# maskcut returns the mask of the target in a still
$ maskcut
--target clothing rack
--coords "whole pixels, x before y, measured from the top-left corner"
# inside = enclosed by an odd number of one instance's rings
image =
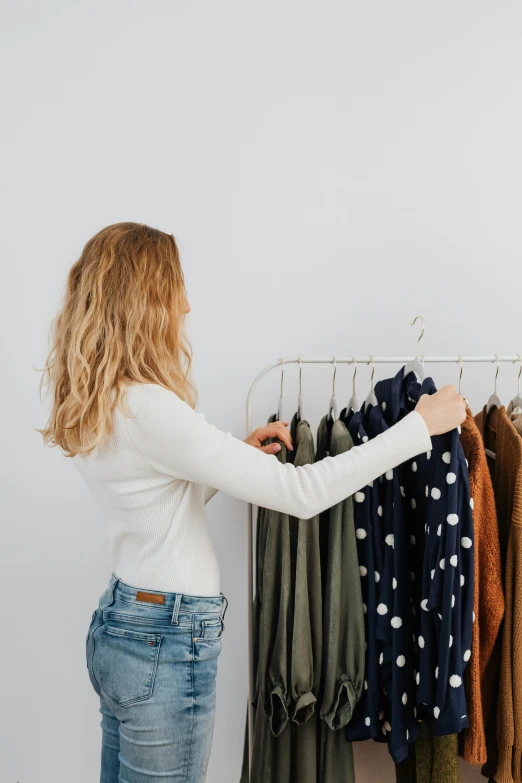
[[[254,504],[247,503],[248,554],[248,569],[247,573],[248,585],[248,647],[249,669],[248,706],[247,716],[248,726],[249,760],[249,770],[251,765],[253,744],[253,731],[254,719],[252,702],[254,695],[253,625],[254,573],[253,569],[254,557]],[[339,357],[335,356],[327,357],[311,357],[281,358],[276,362],[266,366],[254,379],[248,392],[246,403],[246,419],[247,435],[252,431],[252,423],[251,404],[252,396],[261,379],[273,369],[290,364],[354,364],[355,368],[359,364],[406,364],[412,361],[412,357],[374,357],[370,355],[363,357]],[[522,367],[522,358],[520,354],[513,356],[455,356],[425,357],[418,354],[413,358],[418,360],[422,363],[455,363],[460,364],[462,370],[463,363],[497,363],[497,372],[499,363],[511,363],[520,362]]]

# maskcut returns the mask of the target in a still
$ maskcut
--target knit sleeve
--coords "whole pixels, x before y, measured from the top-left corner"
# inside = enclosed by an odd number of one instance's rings
[[[412,411],[387,431],[354,449],[334,457],[329,456],[317,463],[300,466],[280,463],[276,456],[261,451],[206,421],[203,414],[195,412],[192,407],[173,392],[157,384],[136,384],[129,387],[129,403],[138,402],[136,415],[127,419],[128,432],[136,448],[156,471],[172,477],[204,484],[253,504],[307,519],[337,503],[383,473],[410,458],[431,448],[431,438],[423,417],[416,411]]]

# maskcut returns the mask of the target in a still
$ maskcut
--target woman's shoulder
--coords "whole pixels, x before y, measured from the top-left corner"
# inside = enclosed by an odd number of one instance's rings
[[[182,408],[187,405],[175,392],[159,384],[150,382],[131,382],[126,385],[126,396],[132,411],[133,416],[159,413],[165,408],[170,410]]]

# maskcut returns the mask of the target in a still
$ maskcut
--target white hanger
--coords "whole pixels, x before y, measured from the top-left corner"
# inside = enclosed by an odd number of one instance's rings
[[[422,325],[422,331],[417,343],[416,358],[406,363],[404,367],[403,377],[406,377],[408,373],[414,371],[417,375],[421,384],[425,377],[424,367],[420,360],[418,349],[421,338],[422,339],[424,332],[424,321],[422,316],[416,316],[411,325],[414,325],[417,319],[421,317]]]
[[[520,379],[522,372],[522,356],[519,354],[516,355],[519,357],[520,363],[520,368],[518,376],[518,388],[517,395],[513,398],[511,402],[511,406],[512,410],[510,415],[512,418],[522,414],[522,397],[520,393]]]
[[[283,411],[283,389],[284,367],[284,361],[281,357],[281,368],[282,366],[281,374],[280,395],[278,409],[278,421],[282,421]]]
[[[497,378],[499,370],[499,359],[497,354],[496,356],[497,364],[497,368],[495,376],[495,385],[493,393],[488,400],[486,407],[486,413],[489,413],[492,407],[500,408],[502,404],[499,397],[497,393]]]
[[[329,405],[328,411],[328,415],[331,419],[332,415],[333,410],[333,418],[335,421],[338,417],[338,411],[336,398],[335,393],[335,389],[336,365],[336,359],[334,355],[333,359],[334,363],[334,370],[332,388],[332,394]]]
[[[355,367],[352,382],[352,395],[347,405],[347,413],[351,410],[355,412],[359,410],[358,402],[356,394],[355,385],[355,379],[357,371],[357,364],[355,356],[353,356],[353,359]]]
[[[365,401],[365,407],[373,406],[378,405],[378,401],[376,396],[374,392],[374,386],[373,382],[375,366],[374,360],[372,356],[369,357],[372,361],[371,387],[370,392],[367,397]]]

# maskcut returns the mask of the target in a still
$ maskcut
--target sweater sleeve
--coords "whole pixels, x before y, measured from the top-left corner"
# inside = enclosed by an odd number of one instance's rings
[[[129,434],[137,449],[156,471],[175,478],[200,483],[224,492],[252,504],[307,519],[339,502],[382,474],[412,457],[431,449],[431,437],[423,417],[414,410],[385,432],[354,449],[333,457],[328,456],[317,463],[300,466],[280,462],[274,454],[268,454],[223,431],[205,420],[204,414],[199,413],[172,391],[158,384],[135,384],[128,388],[129,403],[137,403],[135,416],[126,419]]]

